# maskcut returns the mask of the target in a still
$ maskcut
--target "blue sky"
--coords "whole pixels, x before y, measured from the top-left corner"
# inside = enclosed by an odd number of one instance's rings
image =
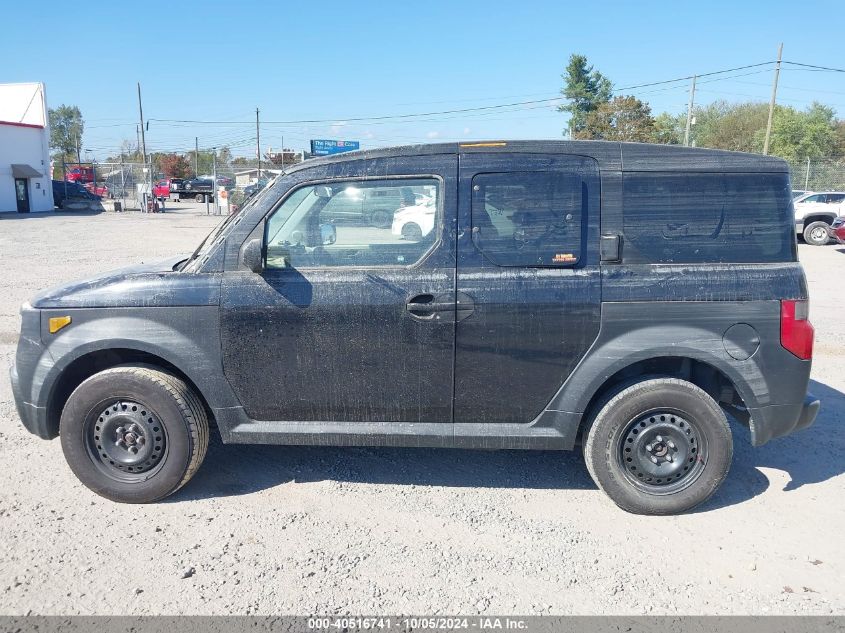
[[[413,114],[555,98],[562,87],[560,76],[571,52],[581,52],[619,88],[774,60],[779,41],[784,43],[784,60],[845,68],[842,38],[836,35],[842,12],[839,2],[549,2],[446,1],[410,2],[161,2],[91,3],[69,12],[67,2],[39,3],[37,16],[24,2],[5,7],[0,45],[0,82],[44,81],[50,106],[79,105],[86,120],[84,147],[100,160],[115,152],[124,138],[134,142],[137,111],[136,80],[142,83],[145,117],[152,119],[147,137],[148,151],[188,150],[198,135],[201,148],[229,144],[237,155],[254,154],[254,110],[260,107],[262,148],[305,148],[309,138],[359,139],[364,147],[442,140],[496,138],[560,138],[567,119],[547,103],[467,113],[360,122],[351,118]],[[803,108],[816,99],[833,106],[845,118],[845,74],[784,68],[778,102]],[[772,71],[765,67],[734,72],[698,86],[697,101],[769,99]],[[649,101],[655,113],[685,111],[689,82],[682,83],[623,91]],[[158,119],[233,122],[224,124],[177,123]],[[326,121],[319,123],[283,123],[305,119]]]

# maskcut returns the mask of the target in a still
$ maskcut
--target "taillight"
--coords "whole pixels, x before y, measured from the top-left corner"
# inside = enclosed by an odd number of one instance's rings
[[[782,346],[800,359],[807,360],[812,358],[814,331],[813,327],[808,319],[809,303],[805,300],[781,300],[781,342]]]

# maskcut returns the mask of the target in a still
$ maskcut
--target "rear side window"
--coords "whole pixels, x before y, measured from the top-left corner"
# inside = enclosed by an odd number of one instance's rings
[[[476,175],[471,183],[473,193],[471,215],[473,242],[486,259],[499,266],[570,266],[576,264],[581,256],[582,244],[583,189],[584,183],[579,175],[562,172],[513,172],[509,173],[489,173]]]
[[[789,181],[787,174],[695,173],[634,172],[623,175],[623,189],[625,260],[654,263],[758,263],[795,260],[794,218]]]

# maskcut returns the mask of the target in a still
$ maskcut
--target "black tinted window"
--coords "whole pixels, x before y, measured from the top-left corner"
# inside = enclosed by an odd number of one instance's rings
[[[581,255],[583,202],[583,182],[579,175],[556,172],[524,172],[479,174],[473,178],[472,225],[472,238],[475,245],[491,263],[503,266],[568,266],[576,264]]]
[[[623,190],[625,253],[625,260],[670,263],[747,262],[790,261],[794,259],[794,221],[788,175],[779,174],[649,173],[625,173]]]

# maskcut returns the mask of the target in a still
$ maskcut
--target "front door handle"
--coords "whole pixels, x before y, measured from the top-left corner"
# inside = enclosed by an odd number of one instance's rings
[[[451,313],[451,317],[454,318],[455,302],[450,295],[436,295],[426,293],[414,296],[407,301],[406,308],[411,315],[418,320],[428,321],[431,320],[442,320],[450,315],[442,313]]]

